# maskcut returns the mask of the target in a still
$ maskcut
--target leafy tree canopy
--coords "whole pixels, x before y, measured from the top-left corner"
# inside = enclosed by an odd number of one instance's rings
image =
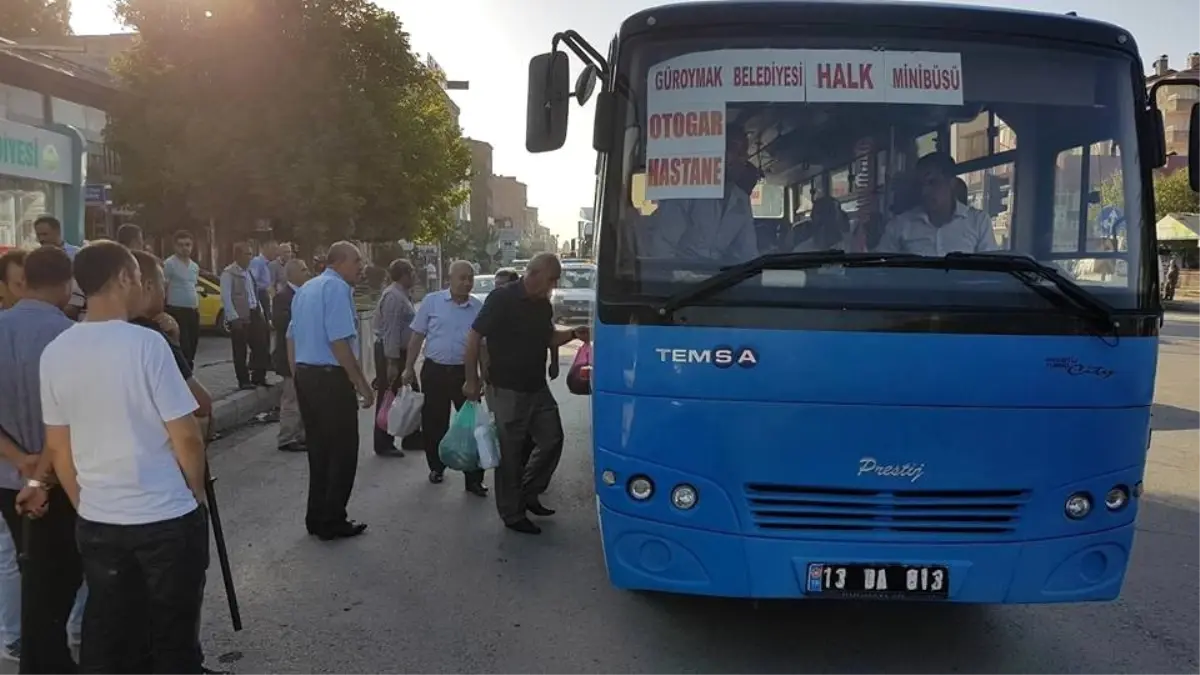
[[[469,173],[470,157],[437,74],[417,61],[397,16],[365,0],[117,0],[118,15],[141,35],[137,44],[117,65],[117,71],[132,95],[111,111],[107,138],[123,159],[121,198],[150,212],[176,213],[203,221],[215,218],[224,228],[247,229],[256,218],[269,218],[297,240],[313,244],[351,237],[371,241],[437,237],[453,227],[453,209],[467,194],[459,187]]]
[[[1160,219],[1171,213],[1193,213],[1200,212],[1200,195],[1196,192],[1191,190],[1188,177],[1188,172],[1186,168],[1176,170],[1168,175],[1157,178],[1154,185],[1156,218]]]
[[[35,36],[62,36],[71,34],[69,22],[70,14],[70,0],[0,0],[0,37],[14,39]]]
[[[1189,182],[1187,168],[1182,168],[1165,175],[1156,172],[1154,182],[1155,214],[1156,221],[1172,213],[1193,213],[1200,212],[1200,194],[1191,190]],[[1120,174],[1107,179],[1100,187],[1101,201],[1104,205],[1124,205],[1124,193]]]

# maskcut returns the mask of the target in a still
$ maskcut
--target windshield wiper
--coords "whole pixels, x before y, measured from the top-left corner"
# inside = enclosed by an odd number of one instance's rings
[[[951,253],[943,257],[924,256],[898,253],[851,253],[833,249],[818,252],[765,254],[747,262],[725,268],[717,274],[665,300],[658,310],[659,316],[667,316],[678,309],[701,301],[736,285],[768,269],[804,269],[832,265],[842,265],[846,267],[882,267],[1002,272],[1009,274],[1056,306],[1073,310],[1076,314],[1091,321],[1104,332],[1115,331],[1114,310],[1106,303],[1062,274],[1055,268],[1028,257],[1008,254],[970,253]],[[1052,287],[1039,283],[1038,279],[1048,281]]]
[[[1058,307],[1072,309],[1078,315],[1093,322],[1101,331],[1115,331],[1116,327],[1113,308],[1105,302],[1064,275],[1056,268],[1025,256],[1000,253],[950,253],[943,257],[915,256],[846,262],[847,266],[860,267],[905,267],[910,268],[1000,272],[1010,274],[1032,290]],[[1050,282],[1051,287],[1038,283],[1039,279]]]
[[[774,253],[765,254],[746,262],[724,268],[718,273],[691,287],[667,298],[657,310],[660,316],[667,316],[679,309],[703,300],[732,287],[769,269],[805,269],[837,264],[845,265],[874,264],[885,264],[889,261],[920,260],[921,256],[892,253],[849,253],[835,248],[823,251]]]

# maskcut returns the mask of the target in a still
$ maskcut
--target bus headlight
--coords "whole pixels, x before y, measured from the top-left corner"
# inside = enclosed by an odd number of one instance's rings
[[[698,500],[698,493],[694,487],[686,484],[680,484],[675,487],[671,494],[671,502],[677,509],[686,510],[693,508],[696,504]]]
[[[631,498],[638,501],[644,501],[650,499],[654,492],[654,485],[650,478],[641,475],[632,477],[628,484],[627,491]]]
[[[616,481],[615,473],[611,470],[604,470],[601,475],[601,479],[603,483],[607,486],[611,486],[615,485]]]
[[[1126,506],[1129,500],[1129,494],[1124,486],[1118,485],[1110,489],[1105,496],[1105,505],[1108,510],[1113,511],[1117,511]]]
[[[1065,507],[1065,512],[1068,517],[1075,520],[1081,519],[1087,516],[1092,509],[1092,499],[1085,493],[1077,493],[1072,495],[1066,500]]]

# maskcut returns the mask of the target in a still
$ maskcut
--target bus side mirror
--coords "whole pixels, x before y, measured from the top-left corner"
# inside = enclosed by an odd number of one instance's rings
[[[1192,106],[1190,114],[1188,146],[1189,180],[1192,192],[1200,192],[1200,102]]]
[[[540,153],[559,149],[564,145],[567,133],[570,89],[568,57],[566,53],[554,51],[533,57],[529,63],[528,80],[526,146],[529,153]]]

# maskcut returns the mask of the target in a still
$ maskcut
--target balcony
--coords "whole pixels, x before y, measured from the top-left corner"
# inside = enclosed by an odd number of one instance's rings
[[[113,182],[119,180],[121,173],[121,167],[120,158],[117,153],[105,144],[101,143],[89,142],[87,152],[87,168],[88,182],[95,183]]]

